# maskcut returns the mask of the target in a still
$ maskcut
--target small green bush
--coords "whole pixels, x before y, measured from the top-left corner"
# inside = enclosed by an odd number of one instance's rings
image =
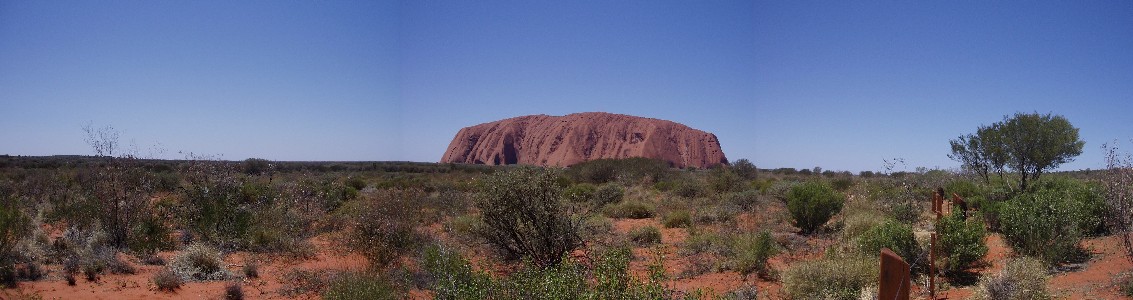
[[[974,298],[982,300],[1039,300],[1052,298],[1047,289],[1047,282],[1048,276],[1043,262],[1029,257],[1021,257],[1008,260],[1005,267],[1000,273],[983,276],[977,286]]]
[[[767,264],[767,260],[777,253],[776,245],[769,231],[763,231],[758,234],[745,234],[738,236],[735,240],[733,248],[734,256],[731,261],[734,269],[744,275],[755,273],[762,277],[767,278],[772,275],[772,271]]]
[[[595,185],[588,183],[578,183],[570,186],[563,191],[564,198],[571,202],[578,203],[582,203],[587,202],[594,198],[597,189]]]
[[[812,233],[820,227],[841,210],[845,200],[845,196],[837,192],[827,184],[817,181],[811,181],[791,188],[787,196],[787,206],[796,226],[805,234]]]
[[[613,204],[621,202],[624,196],[625,192],[624,188],[616,184],[604,184],[597,189],[593,195],[593,199],[596,205],[600,207],[607,204]]]
[[[333,300],[360,299],[373,299],[377,300],[388,299],[401,299],[403,292],[398,290],[395,286],[386,279],[381,276],[361,273],[346,273],[336,277],[329,283],[327,288],[322,294],[322,299]]]
[[[742,208],[735,205],[724,203],[725,204],[714,205],[703,207],[694,213],[694,222],[701,224],[714,224],[732,221],[736,216],[742,212]]]
[[[706,194],[705,189],[696,179],[686,179],[677,183],[675,188],[673,190],[674,194],[682,197],[690,199],[700,197]]]
[[[554,265],[561,261],[563,254],[575,249],[581,245],[581,219],[568,213],[560,197],[561,189],[555,180],[558,176],[550,171],[533,168],[518,168],[512,170],[496,173],[484,179],[476,205],[485,226],[479,233],[509,259],[528,258],[538,265],[545,266]]]
[[[631,241],[640,246],[647,246],[655,244],[661,243],[661,233],[659,229],[653,226],[646,226],[644,227],[636,228],[630,231],[628,234]]]
[[[430,283],[429,288],[434,291],[436,299],[486,299],[493,288],[494,283],[488,274],[474,269],[471,264],[458,253],[438,246],[429,246],[424,251],[421,259],[423,268]]]
[[[1019,254],[1037,257],[1050,264],[1055,264],[1074,260],[1080,258],[1082,250],[1077,246],[1084,236],[1101,226],[1101,216],[1098,212],[1104,209],[1104,203],[1099,194],[1082,183],[1066,181],[1062,183],[1037,183],[1034,190],[1017,196],[1006,202],[998,211],[999,215],[1000,231],[1008,243]]]
[[[842,177],[844,178],[839,178],[831,180],[831,184],[834,189],[841,192],[844,192],[854,185],[853,179],[848,177]]]
[[[225,264],[218,251],[210,247],[203,244],[194,244],[177,254],[170,263],[169,268],[184,280],[188,281],[193,280],[198,281],[223,280],[229,278],[229,273],[225,267]]]
[[[936,226],[939,244],[940,256],[943,256],[945,261],[942,267],[943,272],[954,277],[959,275],[979,262],[988,253],[988,248],[985,243],[986,233],[981,219],[975,218],[964,220],[958,210],[940,219]]]
[[[879,275],[879,267],[876,257],[845,257],[827,258],[815,261],[806,261],[793,264],[783,272],[783,292],[787,299],[858,299],[862,289],[877,284]]]
[[[689,227],[692,224],[691,215],[688,210],[674,210],[663,216],[662,221],[663,226],[667,228]]]
[[[723,234],[711,232],[703,232],[698,231],[690,233],[689,237],[685,240],[681,254],[690,255],[704,253],[709,253],[721,256],[731,256],[733,249],[733,240],[728,236]]]
[[[722,167],[713,168],[708,178],[709,185],[713,191],[719,194],[726,193],[738,190],[745,186],[744,179],[728,168]]]
[[[656,208],[652,205],[638,201],[625,201],[620,203],[604,206],[603,213],[610,218],[622,218],[639,219],[652,218],[655,214]]]
[[[763,197],[755,190],[749,190],[741,192],[729,193],[721,196],[725,203],[737,206],[745,210],[751,210],[763,203]]]
[[[424,197],[424,192],[417,190],[386,189],[364,198],[358,203],[361,207],[357,209],[358,213],[354,221],[354,227],[350,234],[350,246],[367,258],[372,265],[380,268],[388,266],[394,262],[403,254],[413,249],[423,241],[424,236],[416,229],[420,216],[416,201]],[[352,210],[354,203],[350,203],[351,207]]]
[[[857,246],[862,255],[867,256],[879,256],[882,248],[888,248],[908,262],[914,262],[918,256],[920,252],[919,248],[914,236],[911,226],[903,224],[894,220],[888,220],[868,230],[857,238]]]

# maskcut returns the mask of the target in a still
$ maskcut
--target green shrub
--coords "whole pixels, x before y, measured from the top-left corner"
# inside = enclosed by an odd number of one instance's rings
[[[868,230],[857,238],[857,246],[862,255],[867,256],[879,256],[882,248],[888,248],[900,256],[907,262],[914,262],[918,256],[920,252],[912,230],[911,226],[903,224],[894,220],[888,220]]]
[[[673,193],[679,196],[690,199],[700,197],[706,194],[704,188],[697,180],[693,179],[686,179],[679,182],[673,190]]]
[[[564,198],[571,202],[580,203],[587,202],[594,198],[597,189],[595,185],[588,183],[581,183],[572,185],[564,190]]]
[[[695,231],[691,233],[685,241],[681,253],[687,255],[706,253],[722,256],[731,256],[733,249],[733,240],[728,236],[720,233]]]
[[[210,247],[203,244],[194,244],[177,254],[168,267],[182,279],[188,281],[198,281],[223,280],[229,277],[229,273],[218,251]]]
[[[725,193],[738,190],[744,187],[743,178],[736,174],[730,169],[723,167],[713,168],[708,177],[708,183],[712,190],[717,193]]]
[[[662,221],[663,226],[667,228],[689,227],[691,224],[691,214],[686,210],[674,210],[663,216]]]
[[[724,204],[714,205],[703,207],[694,213],[694,222],[701,224],[713,224],[732,221],[736,216],[742,212],[742,208],[738,206],[726,203]]]
[[[1003,300],[1039,300],[1052,298],[1047,289],[1047,273],[1043,262],[1029,257],[1021,257],[1008,260],[1003,270],[996,274],[990,274],[982,277],[976,289],[974,299]]]
[[[817,181],[811,181],[791,188],[790,192],[787,195],[787,201],[788,210],[794,220],[794,225],[799,228],[804,234],[813,232],[823,225],[832,217],[840,211],[844,203],[845,196],[835,191],[827,184]]]
[[[613,218],[622,218],[639,219],[652,218],[655,213],[655,207],[646,203],[638,201],[625,201],[620,203],[608,205],[604,207],[603,212],[606,216]]]
[[[941,271],[954,277],[959,275],[979,262],[988,253],[988,248],[985,243],[986,233],[981,219],[975,218],[965,221],[959,211],[953,211],[953,213],[942,218],[938,221],[936,227],[938,234],[940,256],[943,256],[945,261]]]
[[[386,299],[402,299],[403,292],[398,289],[386,279],[381,276],[361,273],[348,273],[339,275],[329,282],[327,289],[322,294],[322,298],[329,300],[364,299],[373,299],[377,300]]]
[[[734,242],[733,251],[734,255],[731,260],[732,268],[744,275],[755,273],[762,277],[767,278],[772,275],[772,271],[767,264],[767,260],[777,253],[776,245],[769,231],[763,231],[758,234],[744,234],[737,237]]]
[[[575,249],[581,245],[580,232],[580,219],[567,213],[560,197],[560,188],[555,182],[556,175],[550,171],[533,168],[519,168],[494,174],[484,179],[476,205],[480,211],[485,227],[479,234],[508,258],[513,259],[525,257],[542,266],[554,265],[561,261],[563,254]]]
[[[841,192],[844,192],[854,185],[854,181],[848,177],[838,178],[831,181],[831,184],[834,189]]]
[[[597,189],[594,194],[593,199],[596,205],[600,207],[607,204],[614,204],[622,201],[625,191],[621,186],[614,184],[604,184]]]
[[[867,257],[849,257],[827,258],[815,261],[806,261],[793,264],[783,272],[783,292],[787,299],[858,299],[862,289],[877,284],[879,275],[879,267],[876,257],[871,256]]]
[[[5,186],[0,186],[0,198],[0,272],[7,273],[13,273],[16,260],[14,251],[18,242],[24,238],[31,230],[31,221],[19,208],[14,196]],[[14,283],[14,277],[13,275],[10,283]]]
[[[731,164],[730,168],[735,174],[744,179],[748,180],[752,180],[756,179],[758,170],[754,164],[747,159],[738,159]]]
[[[129,245],[131,250],[146,254],[166,250],[172,250],[174,247],[174,242],[171,237],[172,230],[166,225],[162,217],[153,215],[149,216],[144,216],[140,218],[140,222],[133,228]]]
[[[661,243],[661,233],[659,229],[653,226],[646,226],[644,227],[636,228],[630,231],[628,234],[631,241],[640,246],[647,246],[655,244]]]
[[[470,263],[456,252],[437,246],[430,246],[425,249],[422,256],[422,266],[430,282],[429,287],[435,294],[435,299],[486,299],[494,288],[492,279],[487,273],[475,270]]]
[[[1020,195],[1006,202],[998,209],[1000,229],[1005,239],[1017,253],[1039,258],[1050,264],[1054,264],[1073,260],[1080,257],[1081,251],[1077,246],[1084,236],[1101,226],[1101,214],[1097,213],[1104,208],[1100,195],[1092,191],[1084,184],[1067,181],[1063,183],[1040,183],[1035,185],[1035,190]]]
[[[372,196],[364,199],[358,204],[362,206],[354,222],[354,227],[350,235],[350,246],[367,258],[372,265],[380,268],[385,267],[396,261],[404,253],[415,248],[424,240],[424,236],[416,228],[420,214],[417,206],[418,200],[424,197],[424,193],[418,190],[386,189],[378,192]]]
[[[760,205],[763,201],[763,197],[755,190],[749,190],[741,192],[729,193],[721,196],[725,204],[726,203],[737,206],[745,210],[750,210]]]
[[[946,198],[951,198],[951,194],[954,193],[965,199],[975,196],[981,195],[980,188],[976,184],[971,181],[967,180],[956,180],[948,183],[944,188],[945,192],[947,193]]]

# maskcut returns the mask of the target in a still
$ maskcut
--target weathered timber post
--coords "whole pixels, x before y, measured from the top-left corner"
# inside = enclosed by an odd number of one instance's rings
[[[878,294],[879,299],[883,299],[906,300],[910,299],[910,287],[911,281],[909,264],[900,257],[887,248],[882,248],[880,256],[880,270]]]

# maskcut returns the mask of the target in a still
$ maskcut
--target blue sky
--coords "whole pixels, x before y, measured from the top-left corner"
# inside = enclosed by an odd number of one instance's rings
[[[184,152],[212,154],[235,160],[256,157],[278,160],[388,160],[437,161],[459,128],[520,115],[604,111],[671,120],[717,134],[729,159],[747,158],[764,168],[790,167],[857,171],[882,169],[882,159],[900,157],[913,167],[957,167],[948,157],[948,140],[1018,111],[1062,114],[1080,129],[1087,146],[1082,156],[1062,169],[1102,168],[1101,143],[1133,138],[1133,54],[1133,2],[973,2],[699,1],[241,1],[0,1],[0,135],[0,153],[18,155],[90,154],[80,127],[89,122],[119,128],[124,144],[136,143],[142,152],[159,143],[165,158],[181,158]]]

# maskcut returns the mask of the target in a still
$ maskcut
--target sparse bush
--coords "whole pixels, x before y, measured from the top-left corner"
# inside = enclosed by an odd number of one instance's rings
[[[842,177],[844,178],[839,178],[831,180],[831,184],[834,189],[841,192],[844,192],[854,185],[854,181],[849,177]]]
[[[238,282],[229,282],[225,287],[225,300],[240,300],[244,299],[244,293],[241,284]],[[374,299],[373,297],[369,299]]]
[[[703,186],[695,179],[686,179],[677,183],[675,188],[673,189],[673,193],[678,196],[690,199],[700,197],[706,194]]]
[[[828,185],[824,183],[816,181],[812,181],[793,187],[787,195],[788,203],[787,201],[788,210],[794,220],[794,225],[800,229],[804,233],[812,233],[824,224],[833,216],[841,210],[846,197],[835,191]]]
[[[731,169],[724,167],[713,168],[708,177],[708,183],[712,190],[717,193],[725,193],[738,190],[744,187],[743,178],[735,174]]]
[[[1050,264],[1055,264],[1080,258],[1081,252],[1077,245],[1087,233],[1101,224],[1100,214],[1094,214],[1104,205],[1099,195],[1086,188],[1084,184],[1076,183],[1050,185],[1039,182],[1035,191],[1022,194],[1004,203],[999,212],[1000,230],[1008,243],[1019,254],[1037,257]]]
[[[416,206],[418,200],[424,198],[424,193],[418,190],[386,189],[378,191],[344,207],[354,215],[353,226],[349,236],[350,240],[349,245],[353,250],[357,251],[367,258],[371,264],[377,267],[385,267],[396,261],[403,254],[419,245],[424,239],[424,235],[417,231],[416,226],[420,221],[420,209]]]
[[[752,180],[756,179],[758,170],[755,165],[745,158],[746,159],[739,159],[735,161],[731,164],[731,168],[735,174],[744,179],[748,180]]]
[[[322,294],[322,299],[333,300],[362,299],[373,299],[377,300],[390,299],[401,299],[400,295],[402,294],[389,280],[377,275],[361,273],[347,273],[338,276],[331,281],[327,289]]]
[[[694,213],[694,222],[701,224],[713,224],[732,221],[742,210],[742,207],[727,203],[704,207]]]
[[[946,274],[956,277],[979,262],[988,253],[988,248],[985,243],[986,233],[981,219],[975,218],[968,220],[964,220],[958,211],[954,211],[951,215],[945,216],[938,221],[936,228],[939,235],[940,255],[944,257],[945,262],[942,269]]]
[[[744,284],[744,285],[722,296],[723,299],[734,300],[754,300],[758,299],[758,287],[754,285],[748,284]]]
[[[621,186],[614,184],[604,184],[597,189],[593,195],[593,199],[596,205],[600,207],[607,204],[615,204],[621,202],[626,191]]]
[[[888,220],[868,230],[857,238],[857,246],[862,255],[867,256],[878,256],[882,248],[888,248],[900,256],[907,262],[914,262],[918,256],[920,252],[911,227],[893,220]]]
[[[438,246],[430,246],[425,249],[422,259],[422,266],[430,280],[429,288],[435,292],[436,299],[483,299],[488,298],[489,293],[493,288],[492,278],[484,272],[475,270],[468,261],[455,252]]]
[[[172,292],[179,288],[183,284],[181,277],[169,268],[163,268],[155,274],[152,279],[153,282],[160,292],[161,291]]]
[[[681,252],[686,255],[690,255],[704,253],[709,253],[721,256],[731,256],[733,248],[732,239],[724,234],[709,232],[692,232],[686,239]]]
[[[0,276],[3,282],[14,287],[16,279],[14,265],[16,261],[14,250],[17,244],[30,230],[31,223],[29,218],[21,211],[17,205],[18,203],[6,186],[0,186],[0,206]]]
[[[858,299],[861,290],[877,283],[879,274],[879,268],[876,258],[872,257],[845,257],[827,258],[820,260],[799,262],[786,269],[783,274],[783,292],[788,299]]]
[[[721,196],[725,203],[731,204],[739,207],[745,210],[750,210],[760,205],[763,201],[763,197],[755,190],[749,190],[741,192],[729,193]]]
[[[691,219],[691,214],[686,210],[677,210],[667,213],[662,219],[662,223],[664,227],[669,228],[688,227],[692,224]]]
[[[975,293],[975,299],[1016,300],[1024,300],[1051,299],[1046,286],[1048,277],[1043,262],[1029,257],[1021,257],[1008,260],[1004,269],[999,273],[986,275],[980,280]]]
[[[647,246],[659,243],[661,243],[661,234],[659,229],[655,227],[651,226],[646,226],[644,227],[636,228],[632,230],[628,234],[631,241],[640,246]]]
[[[587,202],[594,198],[597,189],[595,185],[588,183],[581,183],[572,185],[564,190],[564,198],[571,202],[580,203]]]
[[[604,207],[603,212],[606,216],[613,218],[622,218],[639,219],[652,218],[654,215],[656,210],[654,206],[638,201],[625,201],[620,203],[608,205]]]
[[[762,277],[767,278],[773,274],[772,270],[767,264],[767,260],[777,253],[776,245],[769,231],[764,231],[757,234],[741,234],[735,239],[733,249],[734,256],[731,260],[732,268],[744,275],[755,273]]]
[[[193,280],[197,281],[224,280],[230,276],[218,251],[210,247],[203,244],[195,244],[190,246],[175,256],[169,266],[178,276],[184,280],[189,281]]]
[[[559,186],[555,182],[556,175],[552,172],[533,168],[520,168],[494,174],[483,181],[476,206],[480,211],[485,227],[479,234],[508,258],[513,259],[524,257],[530,258],[534,263],[544,266],[557,264],[561,260],[563,255],[581,245],[580,232],[580,219],[570,214],[561,202]]]
[[[245,278],[259,278],[259,266],[257,262],[253,261],[247,261],[242,268],[242,272]]]

